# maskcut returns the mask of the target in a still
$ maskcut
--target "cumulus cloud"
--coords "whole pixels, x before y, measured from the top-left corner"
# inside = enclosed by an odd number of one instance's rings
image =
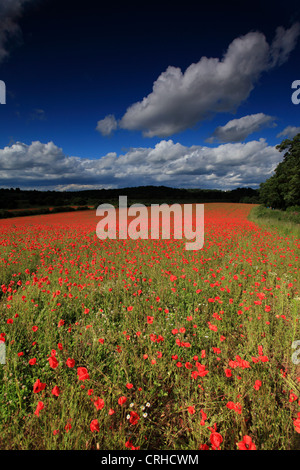
[[[193,127],[198,123],[218,113],[225,112],[234,113],[237,109],[248,97],[263,72],[283,64],[288,58],[295,45],[300,32],[300,26],[297,22],[290,29],[278,28],[273,42],[269,45],[264,35],[259,32],[250,32],[243,36],[234,39],[221,59],[202,57],[199,62],[191,64],[183,73],[179,67],[169,66],[154,82],[152,92],[142,99],[129,107],[118,123],[119,127],[124,129],[142,131],[144,136],[149,137],[157,136],[163,138],[167,137]]]
[[[22,15],[24,6],[34,0],[2,0],[0,4],[0,63],[9,56],[9,51],[8,44],[10,40],[15,39],[20,39],[21,35],[21,30],[18,24],[19,19]]]
[[[300,127],[292,126],[288,126],[283,129],[279,134],[278,133],[276,137],[278,138],[282,137],[286,137],[290,139],[291,139],[300,132]]]
[[[114,116],[115,115],[108,115],[103,119],[98,121],[96,129],[98,131],[104,136],[106,136],[110,135],[113,131],[117,129],[118,126],[117,121]]]
[[[280,153],[275,147],[269,146],[263,138],[245,143],[227,143],[211,148],[204,146],[185,146],[179,143],[175,143],[171,140],[162,140],[153,147],[132,148],[123,154],[117,155],[114,151],[99,158],[92,159],[68,156],[52,142],[45,144],[38,141],[33,142],[29,145],[19,142],[0,150],[0,178],[4,186],[35,188],[40,187],[61,190],[70,190],[78,188],[105,187],[113,187],[120,188],[129,186],[166,184],[175,187],[192,187],[230,189],[240,186],[248,186],[255,187],[270,176],[282,157]]]
[[[215,141],[224,142],[238,142],[242,141],[249,135],[260,130],[264,127],[269,126],[275,126],[274,117],[267,115],[263,113],[258,113],[256,114],[248,115],[238,119],[234,119],[229,121],[226,125],[217,127],[211,136],[206,141],[211,143]]]

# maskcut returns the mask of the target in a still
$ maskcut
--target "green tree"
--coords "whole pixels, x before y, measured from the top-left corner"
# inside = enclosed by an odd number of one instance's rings
[[[279,187],[277,179],[275,175],[274,175],[260,185],[260,202],[266,206],[268,207],[269,206],[273,208],[283,208],[283,198],[280,193],[279,191]]]
[[[285,209],[288,207],[296,205],[300,205],[300,132],[292,139],[286,139],[275,147],[281,152],[285,152],[282,161],[277,166],[273,176],[260,186],[260,200],[265,205],[280,209]]]

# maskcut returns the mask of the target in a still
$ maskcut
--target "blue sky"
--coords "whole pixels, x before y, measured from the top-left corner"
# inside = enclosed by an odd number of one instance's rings
[[[128,5],[104,5],[100,2],[61,0],[0,0],[0,79],[6,83],[6,104],[0,104],[0,187],[12,187],[65,190],[146,185],[231,189],[244,186],[257,187],[270,176],[283,156],[274,147],[285,138],[291,138],[300,131],[300,106],[292,103],[292,82],[300,79],[300,8],[296,1],[274,2],[206,2],[162,3],[132,2]]]

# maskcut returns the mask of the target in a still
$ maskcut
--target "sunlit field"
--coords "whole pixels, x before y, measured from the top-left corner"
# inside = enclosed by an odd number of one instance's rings
[[[0,365],[1,386],[0,395],[0,449],[31,450],[85,449],[130,450],[286,450],[297,448],[300,429],[300,334],[299,323],[300,299],[300,240],[256,225],[248,220],[251,204],[205,204],[204,247],[197,251],[185,250],[185,239],[133,240],[100,240],[95,232],[98,219],[94,210],[0,220],[0,246],[1,300],[0,334],[6,362]]]

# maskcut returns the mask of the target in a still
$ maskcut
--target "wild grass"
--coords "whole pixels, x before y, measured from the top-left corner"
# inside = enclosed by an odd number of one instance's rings
[[[299,321],[300,294],[299,289],[299,241],[248,221],[249,205],[232,205],[208,204],[206,208],[205,245],[201,251],[185,251],[183,240],[98,240],[93,229],[95,223],[67,225],[66,214],[57,216],[58,223],[50,225],[29,223],[12,227],[7,223],[1,230],[0,271],[2,288],[0,326],[1,337],[5,339],[6,363],[0,366],[0,448],[20,450],[99,449],[118,450],[132,448],[155,450],[191,450],[218,448],[213,436],[221,436],[220,449],[235,450],[247,434],[258,449],[283,450],[295,448],[298,435],[294,422],[300,409],[299,365],[293,360],[293,342],[300,340]],[[87,369],[88,376],[80,380],[79,367]],[[41,391],[33,391],[38,379],[45,387]],[[37,411],[39,401],[44,407]]]
[[[267,208],[262,205],[256,205],[250,213],[249,218],[248,219],[268,229],[272,229],[279,230],[283,234],[289,236],[293,236],[299,239],[300,237],[300,207],[298,206],[291,207],[286,211]]]

